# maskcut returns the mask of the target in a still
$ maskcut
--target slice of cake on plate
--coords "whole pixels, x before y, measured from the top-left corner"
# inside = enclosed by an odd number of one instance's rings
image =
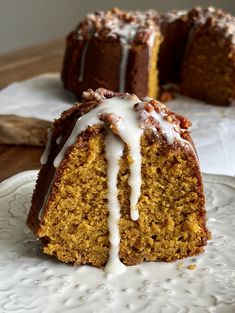
[[[135,95],[115,93],[104,89],[99,89],[95,91],[89,90],[83,93],[83,100],[61,115],[50,132],[47,146],[41,160],[43,164],[41,168],[32,200],[32,205],[26,223],[43,242],[43,252],[57,257],[60,261],[78,264],[88,264],[99,267],[106,267],[107,272],[119,272],[124,270],[124,265],[132,265],[147,261],[172,261],[202,252],[209,236],[206,224],[205,199],[197,155],[188,130],[190,123],[186,118],[170,111],[167,106],[149,98],[140,99]]]

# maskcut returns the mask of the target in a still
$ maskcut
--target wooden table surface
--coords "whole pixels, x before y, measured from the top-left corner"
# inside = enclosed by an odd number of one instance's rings
[[[52,41],[5,54],[0,55],[0,90],[11,83],[24,80],[43,73],[54,72],[60,72],[64,50],[64,39],[58,39]],[[41,166],[39,160],[43,150],[43,148],[26,146],[18,146],[0,145],[0,181],[22,171],[32,169],[37,169]]]

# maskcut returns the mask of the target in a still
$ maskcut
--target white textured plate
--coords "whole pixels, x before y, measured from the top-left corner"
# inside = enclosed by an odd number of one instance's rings
[[[102,270],[86,266],[76,267],[61,263],[41,253],[40,244],[26,226],[25,221],[37,173],[36,171],[27,171],[19,174],[3,182],[0,186],[0,313],[13,312],[49,313],[62,312],[103,313],[114,312],[123,313],[127,312],[156,313],[215,312],[230,313],[235,312],[235,178],[223,176],[204,175],[207,200],[208,218],[208,225],[214,238],[208,243],[204,254],[178,262],[170,263],[146,263],[136,266],[128,267],[127,271],[120,276],[106,278]],[[187,267],[196,263],[196,267],[193,271]]]

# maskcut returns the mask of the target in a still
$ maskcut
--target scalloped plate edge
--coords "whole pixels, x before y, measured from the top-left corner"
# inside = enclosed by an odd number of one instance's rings
[[[216,183],[220,183],[229,186],[233,188],[235,188],[235,178],[234,176],[222,175],[218,174],[214,174],[202,173],[203,181],[203,182]]]
[[[24,171],[16,174],[6,179],[0,183],[0,193],[2,197],[6,196],[11,193],[18,189],[19,187],[28,183],[35,183],[38,175],[39,170],[27,170],[29,171]]]

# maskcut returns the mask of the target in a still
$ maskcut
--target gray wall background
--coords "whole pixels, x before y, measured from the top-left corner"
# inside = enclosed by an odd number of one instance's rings
[[[108,9],[114,6],[125,9],[140,9],[142,10],[152,8],[162,11],[166,11],[173,8],[180,9],[187,9],[199,5],[203,7],[211,6],[220,7],[230,12],[235,15],[235,0],[215,0],[208,1],[178,0],[174,1],[166,0],[122,0],[120,1],[106,0],[101,1],[93,0],[0,0],[0,53],[2,53],[21,48],[60,37],[64,37],[83,17],[87,13],[91,12],[98,9]]]

